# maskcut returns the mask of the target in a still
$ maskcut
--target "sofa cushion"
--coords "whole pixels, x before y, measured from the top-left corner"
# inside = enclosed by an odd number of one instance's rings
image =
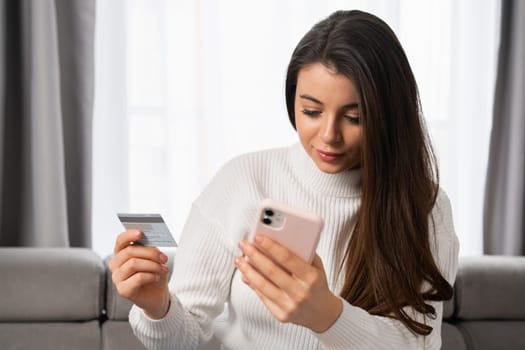
[[[442,339],[442,345],[441,350],[467,350],[467,346],[459,329],[454,325],[449,323],[443,322],[441,331]]]
[[[525,257],[493,256],[481,256],[479,257],[466,257],[461,259],[455,286],[456,312],[456,317],[460,319],[471,320],[496,319],[525,319],[525,300],[524,296],[525,286]]]
[[[68,322],[64,323],[58,322],[44,323],[0,323],[0,348],[3,350],[17,350],[28,349],[51,350],[91,350],[100,348],[100,329],[98,320],[83,322]]]
[[[452,317],[454,313],[454,306],[455,300],[454,295],[451,299],[444,301],[443,306],[443,319],[447,319]]]
[[[0,279],[2,283],[0,290],[0,322],[22,321],[26,322],[43,321],[72,321],[93,320],[99,318],[104,304],[104,267],[99,256],[89,249],[77,248],[0,248]]]
[[[518,350],[525,349],[525,321],[509,321],[502,320],[498,321],[477,321],[461,322],[460,328],[469,349],[484,350],[502,349],[509,350]]]
[[[114,321],[108,320],[102,324],[102,350],[119,350],[123,349],[130,350],[145,350],[145,348],[139,340],[135,336],[132,331],[130,324],[126,321]]]

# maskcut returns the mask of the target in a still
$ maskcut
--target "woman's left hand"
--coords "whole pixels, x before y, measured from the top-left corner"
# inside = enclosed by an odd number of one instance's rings
[[[311,265],[306,262],[278,243],[264,236],[256,235],[255,240],[257,247],[245,240],[239,242],[239,247],[246,257],[236,257],[235,264],[242,274],[243,280],[250,288],[254,290],[268,309],[277,320],[302,325],[318,333],[325,332],[338,318],[342,311],[342,301],[329,290],[325,271],[320,257],[316,255]]]

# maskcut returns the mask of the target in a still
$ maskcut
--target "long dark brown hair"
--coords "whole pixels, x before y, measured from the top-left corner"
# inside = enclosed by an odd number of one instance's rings
[[[293,53],[288,69],[285,88],[287,109],[291,123],[295,127],[294,105],[298,73],[306,64],[321,63],[350,79],[359,93],[363,133],[362,156],[362,195],[357,224],[347,247],[342,268],[345,278],[341,296],[354,306],[360,307],[372,314],[392,317],[399,320],[416,334],[429,335],[433,328],[410,317],[403,308],[408,306],[429,317],[436,317],[435,308],[426,302],[446,300],[452,296],[452,288],[440,273],[430,249],[430,239],[435,238],[429,228],[430,213],[435,203],[439,187],[439,179],[436,161],[423,120],[417,85],[405,53],[395,34],[385,22],[373,15],[359,11],[338,11],[314,26],[301,40]]]

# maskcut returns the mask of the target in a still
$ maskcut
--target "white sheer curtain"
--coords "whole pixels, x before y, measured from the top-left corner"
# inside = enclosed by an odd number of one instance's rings
[[[102,257],[111,252],[115,237],[122,229],[116,217],[115,212],[161,212],[177,239],[192,202],[219,167],[233,156],[255,150],[286,145],[296,141],[296,136],[287,119],[284,98],[284,82],[287,63],[297,42],[312,25],[337,9],[359,9],[371,12],[384,19],[396,32],[405,48],[419,84],[423,107],[440,161],[443,187],[451,198],[463,255],[482,254],[482,203],[491,117],[499,21],[499,0],[451,0],[418,1],[414,0],[325,1],[303,0],[231,1],[108,0],[98,1],[96,98],[95,102],[93,212],[94,248]]]

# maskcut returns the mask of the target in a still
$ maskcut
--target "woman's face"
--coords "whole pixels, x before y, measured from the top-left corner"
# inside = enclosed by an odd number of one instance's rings
[[[320,170],[326,173],[338,173],[345,170],[360,167],[361,159],[362,129],[359,97],[352,82],[345,76],[340,74],[320,63],[315,63],[304,67],[298,73],[295,101],[295,118],[296,128],[301,142],[306,151]]]

